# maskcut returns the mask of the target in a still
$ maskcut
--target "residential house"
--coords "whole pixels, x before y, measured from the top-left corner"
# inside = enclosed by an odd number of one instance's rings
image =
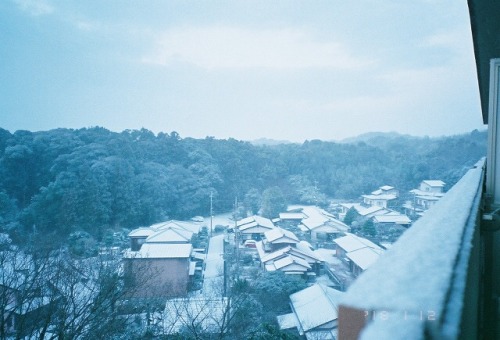
[[[264,233],[264,237],[262,241],[264,249],[267,251],[274,251],[287,246],[295,246],[300,241],[294,233],[290,231],[277,227]]]
[[[205,222],[202,220],[195,219],[197,220],[183,221],[175,220],[171,220],[164,222],[157,223],[150,226],[151,229],[158,230],[172,228],[177,228],[184,229],[190,231],[194,234],[199,234],[203,227],[207,227]]]
[[[383,215],[377,215],[371,218],[378,228],[383,228],[387,229],[387,228],[395,226],[399,226],[407,228],[411,225],[411,221],[407,215],[398,213],[394,212]]]
[[[378,248],[364,247],[365,248],[358,249],[347,253],[346,255],[349,260],[350,268],[351,271],[355,277],[359,276],[362,272],[369,268],[373,263],[375,263],[383,252],[383,248],[379,247]]]
[[[295,228],[299,226],[301,222],[306,216],[302,211],[302,208],[291,208],[293,209],[286,211],[288,212],[283,212],[279,214],[279,222],[276,224],[282,227],[289,228]]]
[[[280,213],[279,216],[280,221],[285,222],[297,223],[297,224],[306,216],[300,211],[288,211],[286,212]]]
[[[308,243],[304,241],[300,241],[294,245],[289,245],[274,251],[266,251],[264,248],[263,242],[257,242],[256,247],[262,267],[266,271],[271,272],[279,270],[288,274],[294,274],[306,276],[314,276],[318,274],[323,267],[324,261],[322,257],[314,251]]]
[[[303,210],[305,217],[299,226],[301,230],[309,234],[312,241],[316,242],[321,240],[326,241],[332,240],[337,237],[349,231],[350,227],[337,219],[331,214],[317,207],[306,206]]]
[[[246,240],[260,240],[264,237],[264,233],[271,230],[275,228],[274,223],[269,219],[260,216],[254,215],[255,216],[248,217],[241,220],[237,221],[237,232],[239,236],[240,242],[244,242]]]
[[[445,195],[444,190],[445,183],[440,180],[425,180],[420,183],[419,188],[411,190],[412,200],[406,202],[403,206],[405,209],[405,213],[410,216],[417,217],[421,216],[427,210],[433,206]]]
[[[376,206],[386,208],[393,207],[399,195],[398,191],[394,187],[386,185],[387,186],[383,186],[367,195],[362,195],[363,199],[363,203],[369,206]]]
[[[128,281],[129,288],[133,297],[148,298],[184,296],[188,290],[188,286],[195,273],[195,260],[200,260],[200,256],[194,255],[192,241],[195,231],[201,229],[201,225],[195,222],[167,221],[163,223],[155,224],[148,228],[138,228],[129,233],[131,248],[123,255],[124,268]]]
[[[138,251],[150,236],[157,238],[159,232],[166,230],[169,230],[169,233],[174,232],[185,237],[189,237],[189,239],[184,242],[191,242],[193,235],[199,233],[204,224],[200,222],[190,221],[189,222],[183,221],[172,220],[155,224],[148,227],[142,227],[132,230],[128,235],[130,239],[131,249],[133,251]],[[168,243],[174,243],[170,239]],[[150,239],[148,242],[152,240]]]
[[[380,215],[384,215],[390,212],[390,210],[381,206],[374,205],[367,207],[359,203],[341,203],[340,206],[341,210],[339,213],[339,219],[344,220],[346,214],[349,209],[354,208],[359,215],[364,218],[370,218],[374,216]]]
[[[347,264],[348,264],[351,271],[355,276],[357,276],[369,267],[377,260],[384,250],[379,246],[369,240],[350,233],[349,232],[346,236],[335,239],[334,242],[337,245],[336,250],[336,256]]]
[[[439,193],[444,193],[444,188],[445,184],[443,181],[439,180],[425,180],[420,183],[419,189],[421,192],[430,193],[436,193],[441,194]]]
[[[277,320],[281,330],[296,330],[300,336],[304,336],[307,340],[328,339],[337,340],[338,317],[339,305],[343,293],[330,287],[319,284],[314,284],[312,286],[290,295],[290,305],[293,313],[277,316]]]
[[[132,297],[147,298],[160,298],[182,296],[187,294],[190,275],[190,268],[193,272],[190,259],[192,251],[192,245],[187,243],[185,244],[175,244],[145,243],[139,251],[129,251],[125,253],[123,258],[125,274],[128,280],[128,284]]]

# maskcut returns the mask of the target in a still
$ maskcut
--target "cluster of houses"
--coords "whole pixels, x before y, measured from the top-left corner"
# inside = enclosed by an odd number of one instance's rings
[[[440,199],[444,194],[445,182],[438,180],[425,180],[420,183],[419,188],[411,190],[406,196],[402,204],[398,190],[391,186],[385,185],[367,195],[362,195],[362,201],[353,203],[342,203],[338,204],[334,207],[338,212],[337,216],[340,220],[344,220],[350,210],[354,210],[359,218],[364,221],[371,220],[377,228],[377,231],[383,233],[391,228],[397,228],[401,232],[407,229],[412,223],[412,222],[420,217]]]
[[[396,188],[386,185],[362,197],[363,201],[358,203],[342,203],[336,215],[314,206],[292,207],[274,220],[255,215],[237,221],[235,231],[236,244],[241,247],[248,245],[255,249],[262,269],[269,272],[277,271],[310,278],[319,274],[325,262],[320,254],[314,249],[324,242],[329,242],[336,250],[337,257],[347,264],[355,277],[379,257],[384,248],[351,232],[351,227],[341,221],[349,210],[354,209],[363,219],[371,219],[378,228],[388,228],[392,226],[406,228],[411,225],[411,220],[406,214],[396,211],[399,194]],[[170,221],[146,227],[142,227],[129,232],[130,248],[123,256],[125,272],[129,274],[131,282],[140,282],[142,287],[134,295],[140,297],[185,296],[193,277],[203,269],[204,249],[198,250],[193,245],[193,237],[199,234],[205,223],[198,221]],[[443,196],[444,182],[436,180],[422,181],[419,188],[412,190],[413,200],[405,202],[404,209],[408,209],[417,214],[421,214]]]
[[[289,275],[297,275],[314,282],[314,278],[321,274],[325,266],[325,261],[317,247],[327,242],[333,247],[335,256],[347,265],[353,277],[368,269],[379,257],[388,246],[382,243],[378,244],[356,234],[342,221],[352,208],[365,220],[371,219],[378,228],[400,227],[408,228],[412,221],[408,216],[420,216],[445,194],[443,181],[429,180],[421,183],[419,188],[411,191],[412,199],[399,206],[399,193],[395,188],[386,185],[362,197],[362,203],[339,203],[337,213],[333,214],[314,206],[292,207],[274,220],[255,215],[237,221],[234,230],[234,244],[238,249],[253,253],[262,271],[273,272],[280,271]],[[129,235],[131,248],[124,253],[124,269],[139,288],[133,296],[142,297],[185,297],[193,276],[203,268],[204,252],[193,247],[193,237],[202,230],[203,222],[168,221],[145,228],[134,229]],[[290,296],[291,313],[277,317],[281,330],[294,329],[307,338],[334,338],[337,327],[338,301],[342,292],[316,282],[308,288]]]

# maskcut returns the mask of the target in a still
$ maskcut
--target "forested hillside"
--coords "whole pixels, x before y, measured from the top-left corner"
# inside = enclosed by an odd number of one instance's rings
[[[119,133],[97,127],[76,130],[60,129],[43,132],[18,131],[13,133],[0,128],[0,231],[7,232],[19,243],[31,234],[49,235],[52,240],[65,240],[73,231],[86,231],[100,241],[109,230],[116,228],[131,228],[172,218],[183,219],[209,214],[211,193],[215,213],[234,209],[235,199],[248,209],[255,211],[260,207],[261,198],[279,194],[289,203],[312,203],[325,204],[327,198],[354,199],[385,184],[395,186],[402,192],[412,189],[423,179],[441,179],[451,187],[469,167],[486,154],[486,132],[474,131],[470,134],[433,139],[402,136],[375,136],[359,142],[339,143],[314,140],[302,144],[256,145],[233,139],[226,140],[182,138],[176,132],[155,134],[147,130],[129,130]]]

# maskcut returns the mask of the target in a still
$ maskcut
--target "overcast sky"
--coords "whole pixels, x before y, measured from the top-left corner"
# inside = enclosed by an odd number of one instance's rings
[[[101,126],[114,131],[146,128],[156,133],[177,131],[181,137],[201,138],[208,136],[249,140],[265,137],[299,142],[308,139],[337,140],[371,131],[394,131],[416,135],[442,136],[483,129],[466,1],[448,0],[415,0],[235,1],[30,0],[2,0],[0,5],[0,127],[13,132],[20,129],[39,131],[61,127],[74,128]]]

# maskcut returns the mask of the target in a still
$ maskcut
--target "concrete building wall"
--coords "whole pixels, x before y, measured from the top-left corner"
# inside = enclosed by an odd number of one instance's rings
[[[128,286],[131,296],[141,298],[152,298],[181,297],[186,295],[188,289],[189,277],[189,258],[162,258],[154,259],[125,259],[125,264],[124,268],[128,281]]]

